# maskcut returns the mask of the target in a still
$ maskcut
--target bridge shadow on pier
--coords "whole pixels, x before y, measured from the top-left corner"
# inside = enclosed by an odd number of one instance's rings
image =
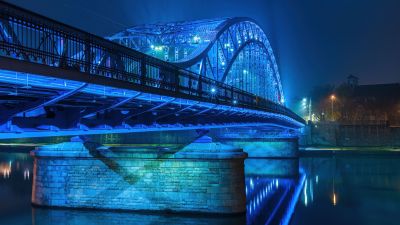
[[[126,190],[133,187],[140,182],[145,182],[143,178],[156,168],[159,168],[161,164],[168,160],[171,156],[179,150],[172,150],[168,148],[154,147],[148,148],[150,147],[142,148],[128,147],[110,148],[102,146],[100,144],[93,142],[84,142],[84,146],[88,149],[91,156],[96,159],[99,160],[112,171],[116,174],[119,175],[121,179],[115,181],[114,185],[109,185],[109,188],[106,189],[97,193],[93,200],[87,200],[86,205],[93,205],[96,201],[98,205],[99,199],[107,200],[108,199],[115,199]],[[120,163],[115,156],[117,154],[124,156],[137,153],[152,155],[153,162],[147,161],[144,165],[134,170],[131,170],[126,167],[120,165]],[[159,201],[159,195],[157,198],[153,195],[147,195],[143,194],[139,197],[145,198],[149,203]],[[143,172],[138,173],[138,169]],[[151,182],[147,185],[151,187]],[[118,192],[117,190],[113,187],[118,187]],[[102,196],[107,196],[107,198],[103,198]]]

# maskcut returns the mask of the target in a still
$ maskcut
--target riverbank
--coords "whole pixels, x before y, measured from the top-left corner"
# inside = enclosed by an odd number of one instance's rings
[[[300,147],[299,149],[299,153],[300,157],[317,156],[332,156],[337,155],[341,156],[341,155],[345,156],[356,155],[358,156],[365,155],[375,156],[380,155],[389,155],[400,156],[400,148],[396,147]]]

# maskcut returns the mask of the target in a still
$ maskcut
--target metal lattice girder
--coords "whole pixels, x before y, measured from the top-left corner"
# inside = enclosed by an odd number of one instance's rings
[[[24,103],[38,99],[49,99],[61,90],[66,91],[77,88],[85,82],[88,86],[72,97],[54,103],[43,109],[24,115],[19,115],[12,118],[12,123],[25,129],[36,128],[38,124],[65,129],[73,129],[80,117],[89,129],[103,125],[120,126],[123,118],[130,114],[141,114],[136,118],[128,118],[127,123],[133,126],[138,123],[151,124],[155,122],[163,126],[177,123],[188,116],[204,111],[214,105],[218,107],[191,118],[185,122],[196,124],[230,121],[252,122],[243,116],[247,113],[254,114],[254,120],[260,112],[267,114],[271,113],[286,116],[284,120],[296,126],[303,123],[302,119],[282,105],[282,94],[278,70],[272,50],[265,35],[255,22],[246,18],[231,18],[193,22],[173,23],[167,25],[148,25],[138,31],[134,39],[130,34],[135,32],[135,28],[122,33],[118,38],[126,43],[138,42],[131,45],[138,47],[143,46],[155,52],[150,56],[118,44],[4,2],[0,2],[0,19],[10,25],[10,29],[2,26],[0,41],[0,73],[1,93],[7,93],[1,96],[2,105],[9,109],[15,109]],[[204,118],[223,110],[227,107],[233,107],[224,114],[220,114],[221,118]],[[126,99],[139,92],[144,94],[131,102]],[[177,100],[161,108],[166,99],[176,98]],[[14,39],[9,37],[8,30],[18,30]],[[17,93],[17,89],[25,84],[33,88],[18,89],[24,94]],[[88,117],[91,112],[100,112],[97,117]],[[147,109],[152,109],[154,113],[140,113]],[[229,118],[229,112],[234,112],[234,118]],[[186,110],[175,112],[179,106]],[[168,117],[172,112],[176,117]],[[156,95],[158,99],[154,99],[151,95]],[[180,104],[181,100],[187,103]]]
[[[280,104],[284,103],[284,97],[277,64],[270,44],[265,34],[259,26],[254,20],[247,18],[225,18],[221,19],[193,21],[161,24],[145,25],[133,27],[107,38],[121,44],[159,58],[163,60],[171,62],[205,76],[228,84],[261,97]]]

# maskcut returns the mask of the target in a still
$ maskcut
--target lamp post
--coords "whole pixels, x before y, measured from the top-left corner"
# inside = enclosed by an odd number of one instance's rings
[[[301,112],[303,116],[304,119],[307,120],[307,98],[303,98],[301,102],[301,106],[302,106]]]
[[[334,105],[334,101],[336,100],[336,96],[332,94],[330,97],[331,103],[331,115],[333,121],[334,119],[333,111]]]

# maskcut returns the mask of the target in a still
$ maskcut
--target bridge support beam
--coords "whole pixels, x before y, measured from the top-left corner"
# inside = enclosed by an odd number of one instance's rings
[[[127,210],[221,213],[243,213],[246,209],[244,174],[244,160],[247,155],[241,149],[214,142],[205,137],[199,139],[180,150],[124,147],[111,148],[88,142],[74,141],[40,147],[30,153],[34,158],[34,169],[32,203],[41,206]]]

